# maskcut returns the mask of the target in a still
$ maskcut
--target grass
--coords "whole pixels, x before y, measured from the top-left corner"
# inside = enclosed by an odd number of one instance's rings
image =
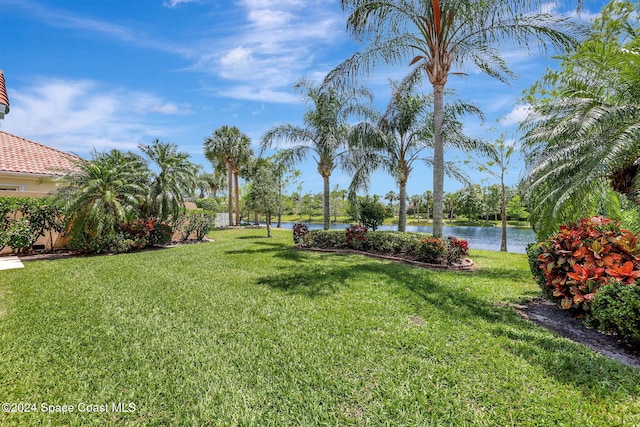
[[[524,255],[474,251],[472,256],[481,269],[473,273],[435,272],[354,255],[301,252],[291,249],[291,231],[275,230],[275,239],[266,239],[264,230],[214,231],[215,242],[124,255],[27,262],[25,269],[0,271],[0,393],[2,402],[36,403],[36,413],[0,413],[0,425],[134,425],[305,426],[328,425],[382,426],[386,425],[437,426],[627,426],[640,425],[640,371],[624,366],[521,319],[508,304],[533,298],[539,293],[528,272]],[[79,413],[79,404],[110,405],[134,403],[135,412]],[[43,402],[49,405],[74,405],[75,413],[41,413]]]

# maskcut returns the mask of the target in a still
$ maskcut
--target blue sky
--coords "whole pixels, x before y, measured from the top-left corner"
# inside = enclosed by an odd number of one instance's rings
[[[89,158],[91,151],[115,148],[135,151],[138,143],[149,143],[155,138],[176,144],[206,170],[212,170],[203,155],[203,139],[221,125],[237,126],[252,138],[255,149],[263,133],[275,125],[285,123],[301,124],[304,106],[292,86],[303,77],[316,81],[359,48],[345,31],[345,17],[337,0],[93,0],[0,0],[0,67],[4,72],[12,109],[0,124],[0,129]],[[554,61],[507,48],[503,54],[519,78],[508,86],[470,69],[465,77],[451,77],[448,87],[455,90],[460,98],[475,102],[487,116],[484,125],[472,120],[464,124],[468,134],[489,139],[505,134],[514,140],[515,123],[527,115],[526,106],[516,104],[520,96]],[[389,97],[388,78],[399,79],[406,73],[406,67],[384,68],[363,82],[372,90],[381,109]],[[420,194],[432,188],[432,169],[417,165],[408,184],[408,194]],[[321,192],[323,183],[311,160],[299,165],[304,192]],[[384,194],[396,187],[392,180],[380,172],[372,178],[370,193]],[[580,19],[591,19],[603,2],[590,1]],[[517,160],[507,176],[509,185],[517,182],[523,163]],[[347,188],[350,178],[336,170],[331,183]],[[462,184],[446,179],[445,191],[456,191]],[[473,179],[479,183],[488,176],[468,168]],[[446,160],[464,160],[458,153],[446,153]]]

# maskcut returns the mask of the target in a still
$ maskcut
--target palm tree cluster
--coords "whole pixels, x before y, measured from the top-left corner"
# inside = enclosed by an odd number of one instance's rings
[[[427,77],[433,89],[433,112],[432,116],[434,221],[433,233],[435,237],[442,237],[445,160],[444,156],[445,140],[445,87],[454,66],[463,68],[470,64],[485,73],[502,81],[510,79],[514,74],[508,67],[499,49],[504,42],[515,48],[529,49],[534,46],[542,50],[554,47],[565,49],[574,45],[578,34],[576,25],[568,18],[540,11],[547,1],[527,0],[495,0],[489,1],[455,0],[341,0],[342,8],[348,12],[347,28],[358,40],[367,39],[366,47],[346,60],[332,71],[325,80],[325,85],[342,87],[351,83],[364,74],[368,74],[380,64],[400,64],[413,67],[409,74]]]
[[[531,103],[538,118],[523,125],[525,131],[524,146],[528,151],[530,169],[525,183],[527,200],[531,208],[532,222],[540,237],[550,234],[558,224],[584,216],[598,213],[616,217],[620,212],[620,205],[628,200],[634,203],[636,213],[640,200],[639,183],[640,167],[640,43],[637,18],[640,7],[634,2],[614,0],[603,8],[599,17],[593,23],[591,36],[574,51],[563,58],[562,68],[558,71],[549,72],[533,87],[527,100]]]
[[[250,163],[253,157],[253,152],[250,146],[251,142],[250,138],[236,127],[230,127],[225,125],[215,130],[210,137],[205,138],[204,147],[205,156],[212,164],[217,174],[221,170],[226,169],[227,173],[228,197],[228,207],[229,225],[233,227],[234,223],[233,201],[235,200],[235,225],[239,225],[240,221],[240,206],[238,178],[242,173],[247,164]]]
[[[94,152],[91,161],[81,160],[75,163],[75,168],[60,178],[60,189],[55,196],[62,204],[72,236],[94,239],[113,235],[119,227],[137,220],[154,218],[165,220],[177,217],[184,208],[185,195],[191,194],[195,188],[198,167],[188,161],[189,155],[178,151],[176,145],[155,140],[152,144],[138,146],[145,157],[130,152],[124,153],[116,149],[106,152]]]
[[[294,87],[302,93],[307,105],[307,109],[303,119],[304,126],[299,126],[288,124],[277,126],[266,132],[262,139],[261,145],[262,151],[271,146],[280,146],[282,150],[282,161],[296,163],[311,155],[317,166],[317,171],[323,177],[324,211],[324,229],[330,229],[330,176],[338,165],[344,165],[343,161],[348,152],[345,144],[351,131],[347,120],[351,114],[366,114],[368,107],[360,101],[371,99],[371,94],[366,90],[359,88],[352,88],[348,90],[342,90],[328,89],[303,79]]]

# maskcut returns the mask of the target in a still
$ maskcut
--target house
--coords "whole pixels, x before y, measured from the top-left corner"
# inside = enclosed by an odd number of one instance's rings
[[[0,196],[27,197],[45,197],[55,189],[56,184],[45,179],[63,175],[65,171],[73,168],[79,157],[0,130]]]

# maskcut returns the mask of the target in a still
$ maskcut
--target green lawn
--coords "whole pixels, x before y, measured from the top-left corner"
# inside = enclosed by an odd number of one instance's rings
[[[24,269],[0,271],[0,402],[36,404],[36,413],[0,413],[0,425],[128,425],[312,426],[321,425],[412,426],[444,425],[459,426],[640,426],[640,371],[625,367],[523,320],[507,305],[539,295],[523,256],[479,251],[471,253],[481,270],[473,273],[435,272],[354,255],[301,252],[291,249],[291,231],[275,231],[275,239],[265,239],[266,230],[214,231],[212,243],[123,255],[28,262]],[[73,414],[42,412],[42,405],[74,405]],[[79,412],[81,404],[106,405],[109,413]],[[135,405],[134,412],[113,412],[112,404]]]

